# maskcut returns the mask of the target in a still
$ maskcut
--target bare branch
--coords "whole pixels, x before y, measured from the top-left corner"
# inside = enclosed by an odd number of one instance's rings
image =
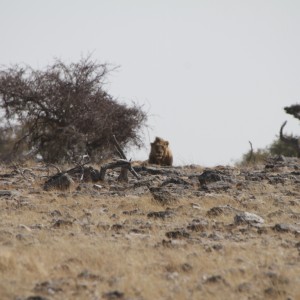
[[[253,157],[254,157],[254,161],[255,163],[255,158],[253,155],[253,147],[251,141],[249,141],[250,147],[250,153],[249,157],[247,161],[249,162],[247,163],[250,163]]]
[[[117,150],[119,155],[121,158],[122,159],[128,160],[127,159],[117,140],[114,134],[113,137],[114,144]]]

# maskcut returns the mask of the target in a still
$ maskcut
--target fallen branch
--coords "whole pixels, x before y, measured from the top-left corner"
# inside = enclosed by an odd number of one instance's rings
[[[128,171],[130,171],[137,179],[141,178],[139,176],[132,167],[130,161],[123,159],[121,159],[114,162],[109,163],[102,166],[101,165],[100,174],[100,180],[103,181],[104,181],[106,170],[110,169],[121,168],[121,172],[118,178],[119,181],[128,181]]]
[[[121,159],[127,160],[127,159],[117,140],[114,134],[113,137],[113,141],[117,151]]]
[[[100,174],[100,180],[104,180],[105,174],[107,169],[112,169],[120,167],[121,168],[121,172],[118,178],[119,181],[128,181],[128,171],[130,171],[138,180],[140,177],[136,172],[131,165],[131,161],[127,159],[125,154],[119,144],[114,134],[113,136],[113,142],[116,149],[121,159],[115,162],[110,163],[101,167]]]

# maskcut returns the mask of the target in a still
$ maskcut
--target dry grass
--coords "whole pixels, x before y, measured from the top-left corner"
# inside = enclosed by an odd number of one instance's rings
[[[0,189],[15,190],[19,193],[16,197],[0,197],[0,289],[1,299],[25,299],[30,296],[38,295],[47,299],[289,299],[300,299],[300,284],[299,235],[288,232],[286,233],[275,232],[272,228],[276,223],[300,223],[295,216],[300,215],[300,190],[298,186],[290,185],[272,185],[260,182],[252,182],[245,189],[181,199],[168,206],[175,213],[172,217],[164,219],[147,218],[149,211],[161,211],[167,209],[152,199],[151,195],[120,197],[79,193],[75,191],[67,192],[44,192],[39,183],[24,181],[0,182]],[[229,205],[237,209],[258,214],[265,219],[264,230],[249,226],[232,226],[234,214],[230,213],[212,217],[206,214],[211,208],[222,205]],[[188,231],[188,227],[195,219],[207,221],[207,228],[197,231]],[[190,236],[171,240],[166,237],[166,233],[178,229],[187,231]],[[116,291],[120,293],[107,294]]]

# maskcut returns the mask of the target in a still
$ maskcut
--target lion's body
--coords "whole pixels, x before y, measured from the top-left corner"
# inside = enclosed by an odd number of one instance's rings
[[[155,141],[151,144],[151,149],[148,162],[151,164],[155,164],[163,166],[172,166],[173,162],[173,156],[171,151],[169,147],[169,142],[162,139],[163,138],[156,137]]]

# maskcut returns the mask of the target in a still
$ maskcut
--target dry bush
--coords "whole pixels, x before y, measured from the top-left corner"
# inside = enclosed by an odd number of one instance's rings
[[[145,124],[147,117],[141,107],[135,104],[129,106],[119,103],[104,90],[105,79],[110,71],[107,64],[100,64],[88,57],[83,59],[76,63],[66,64],[59,60],[55,61],[53,65],[49,66],[44,70],[35,70],[28,66],[15,65],[5,69],[0,70],[0,106],[4,115],[5,122],[3,126],[9,126],[20,125],[23,133],[15,144],[17,148],[22,144],[28,145],[28,149],[36,149],[36,153],[41,154],[44,160],[48,162],[64,161],[68,158],[74,159],[79,155],[87,154],[94,160],[104,159],[110,156],[113,148],[111,141],[112,135],[115,135],[122,146],[129,144],[141,146],[140,130]]]

